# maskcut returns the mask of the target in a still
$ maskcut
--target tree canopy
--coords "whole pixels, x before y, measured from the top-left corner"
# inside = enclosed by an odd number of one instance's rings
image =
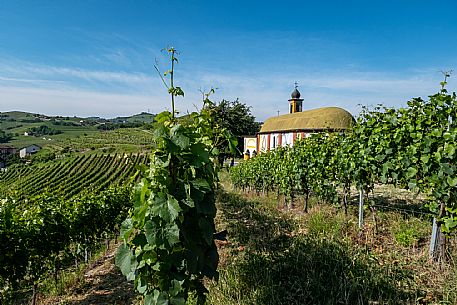
[[[218,128],[223,128],[229,131],[238,139],[238,143],[237,147],[240,152],[242,152],[243,146],[242,136],[247,135],[255,135],[260,129],[261,124],[257,122],[251,112],[251,108],[237,99],[234,101],[229,101],[224,99],[218,103],[211,103],[207,105],[214,121]],[[220,147],[221,152],[226,156],[231,155],[222,147]]]
[[[28,133],[31,135],[37,136],[50,135],[55,135],[63,133],[61,132],[63,131],[52,128],[46,125],[41,125],[37,127],[33,127],[28,129]]]
[[[228,129],[234,136],[239,137],[245,135],[253,135],[257,133],[260,129],[260,123],[255,121],[255,117],[251,114],[251,108],[237,99],[238,100],[232,101],[223,100],[218,103],[215,103],[209,106],[210,107],[212,116],[215,120],[217,124],[224,128]]]
[[[6,133],[2,130],[0,130],[0,143],[5,143],[9,141],[10,139],[11,141],[12,135],[7,133]]]

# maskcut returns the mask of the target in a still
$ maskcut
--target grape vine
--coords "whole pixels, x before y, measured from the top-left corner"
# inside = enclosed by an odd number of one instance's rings
[[[429,209],[435,214],[443,232],[448,233],[457,229],[457,186],[456,141],[457,135],[456,122],[457,110],[456,95],[447,93],[444,82],[439,93],[430,96],[427,101],[417,98],[410,100],[405,108],[395,109],[378,106],[374,110],[364,109],[358,118],[356,124],[349,132],[330,134],[316,134],[295,143],[294,147],[283,147],[258,156],[233,168],[231,172],[231,178],[234,185],[239,188],[257,191],[275,191],[289,198],[295,194],[305,195],[304,209],[307,210],[307,199],[311,191],[319,199],[336,203],[340,201],[347,211],[347,197],[352,185],[368,194],[376,183],[390,184],[426,195]],[[343,189],[342,195],[338,197],[337,188]]]
[[[214,144],[227,135],[227,131],[216,128],[208,111],[204,106],[200,113],[195,112],[188,115],[186,119],[178,121],[175,117],[174,97],[184,94],[180,87],[174,87],[172,79],[169,86],[163,77],[162,79],[172,97],[172,112],[164,112],[156,116],[154,149],[152,150],[149,168],[143,168],[141,182],[135,187],[135,203],[130,215],[122,224],[120,234],[124,241],[116,256],[116,263],[128,280],[133,280],[136,290],[144,296],[144,304],[149,305],[184,305],[192,292],[195,296],[198,304],[204,304],[207,291],[203,281],[204,277],[212,279],[217,278],[218,253],[213,236],[215,232],[214,218],[216,214],[215,199],[215,190],[217,179],[217,168],[215,164],[218,152]],[[163,74],[173,76],[176,51],[172,47],[167,50],[171,57],[172,69]],[[232,148],[236,146],[235,140],[228,138]],[[207,95],[204,103],[209,103]]]

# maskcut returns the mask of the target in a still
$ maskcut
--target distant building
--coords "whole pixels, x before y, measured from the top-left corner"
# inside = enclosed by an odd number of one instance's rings
[[[17,153],[17,149],[15,147],[8,145],[0,145],[0,169],[6,167],[6,161],[8,157],[9,156]]]
[[[245,141],[244,152],[252,155],[255,146],[256,153],[265,152],[280,147],[289,146],[293,146],[295,141],[319,132],[327,132],[344,131],[351,128],[355,120],[348,111],[338,107],[327,107],[303,111],[302,102],[304,101],[300,97],[300,93],[296,86],[289,100],[289,114],[280,115],[268,118],[264,123],[256,137],[245,137]]]
[[[17,150],[15,147],[8,145],[0,145],[0,155],[7,155],[14,154],[18,151]]]
[[[30,156],[35,153],[42,149],[41,148],[41,147],[37,145],[33,144],[31,145],[30,145],[21,149],[19,152],[20,158],[24,158],[28,156]]]

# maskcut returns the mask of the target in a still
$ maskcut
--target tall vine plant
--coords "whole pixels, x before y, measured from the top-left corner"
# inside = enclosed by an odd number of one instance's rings
[[[166,80],[162,78],[172,97],[172,113],[164,112],[156,116],[155,147],[151,154],[150,168],[143,167],[141,171],[141,182],[135,187],[135,203],[130,215],[122,224],[120,233],[124,242],[119,249],[116,258],[116,264],[128,280],[132,280],[137,291],[144,296],[144,305],[180,305],[185,304],[190,294],[194,294],[198,304],[205,304],[207,290],[203,281],[204,277],[218,279],[217,265],[219,259],[213,236],[215,229],[214,219],[216,214],[215,193],[217,174],[215,162],[218,152],[215,148],[215,143],[228,136],[226,130],[217,129],[204,105],[201,111],[189,114],[186,118],[175,119],[174,100],[176,96],[184,94],[182,90],[175,88],[171,78],[169,87]],[[170,47],[172,69],[164,73],[163,77],[173,76],[176,51]],[[233,149],[237,144],[229,137],[228,142]],[[209,103],[207,95],[204,103]]]

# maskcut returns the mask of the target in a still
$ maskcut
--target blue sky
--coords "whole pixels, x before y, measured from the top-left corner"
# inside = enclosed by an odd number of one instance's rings
[[[293,88],[293,82],[298,81],[306,109],[324,106],[340,106],[357,115],[361,105],[383,104],[400,107],[411,97],[425,97],[436,92],[442,79],[441,70],[457,69],[457,1],[273,1],[93,1],[89,0],[45,1],[0,0],[0,111],[20,110],[51,114],[112,117],[150,110],[155,113],[169,108],[169,98],[153,67],[156,58],[164,71],[168,63],[161,49],[171,45],[180,51],[175,82],[185,90],[185,98],[176,101],[180,112],[191,111],[200,105],[200,89],[218,88],[212,100],[238,99],[250,106],[259,120],[288,111],[287,101]],[[457,74],[449,80],[448,90],[457,91]]]

